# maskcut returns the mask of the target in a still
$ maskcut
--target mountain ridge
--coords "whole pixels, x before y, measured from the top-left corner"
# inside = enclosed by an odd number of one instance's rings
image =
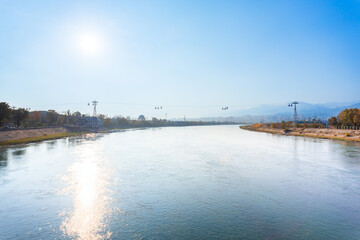
[[[244,123],[267,122],[272,122],[287,121],[292,120],[294,112],[294,107],[288,107],[288,104],[280,105],[271,105],[263,104],[248,109],[236,110],[231,111],[231,107],[227,116],[208,117],[192,118],[187,119],[189,120],[212,121],[224,121]],[[333,102],[321,104],[313,104],[299,101],[297,108],[298,119],[319,119],[323,121],[327,121],[331,117],[336,116],[343,110],[347,108],[360,108],[360,101],[342,102],[344,103],[337,102]]]

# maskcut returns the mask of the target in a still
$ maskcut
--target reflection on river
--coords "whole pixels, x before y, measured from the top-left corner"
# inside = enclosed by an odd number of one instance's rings
[[[68,186],[64,189],[64,193],[72,194],[74,199],[73,208],[69,213],[64,212],[59,216],[67,216],[63,222],[61,228],[64,233],[71,237],[75,237],[79,239],[102,239],[111,237],[111,232],[106,230],[108,227],[105,220],[111,212],[109,206],[111,200],[110,193],[107,187],[109,183],[110,173],[104,166],[106,159],[101,156],[102,151],[95,141],[94,143],[88,143],[77,146],[75,152],[74,150],[75,159],[74,163],[69,166],[68,173],[63,178],[67,185]]]
[[[0,239],[6,239],[360,239],[360,146],[356,143],[287,136],[281,136],[242,130],[235,126],[203,126],[201,127],[163,128],[127,131],[117,133],[92,135],[62,139],[13,147],[0,148]]]

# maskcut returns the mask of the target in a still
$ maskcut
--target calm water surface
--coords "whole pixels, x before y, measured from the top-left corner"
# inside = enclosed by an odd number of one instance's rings
[[[128,131],[101,135],[90,135],[79,138],[70,138],[6,148],[0,148],[0,239],[201,239],[360,239],[360,146],[350,143],[298,137],[280,136],[242,130],[237,126],[204,126],[200,127],[164,128]]]

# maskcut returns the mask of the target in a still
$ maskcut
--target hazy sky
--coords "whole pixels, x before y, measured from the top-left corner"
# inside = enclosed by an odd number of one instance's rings
[[[280,104],[295,100],[313,103],[338,102],[360,100],[360,1],[271,0],[267,1],[130,1],[34,1],[0,0],[0,101],[7,101],[13,106],[45,110],[49,109],[91,112],[91,107],[86,104],[95,99],[99,101],[98,112],[110,115],[137,116],[142,113],[148,116],[162,116],[167,112],[169,117],[191,116],[224,115],[226,111],[221,111],[221,106],[229,106],[228,115],[235,109],[264,103]],[[154,106],[163,106],[163,110],[154,110]]]

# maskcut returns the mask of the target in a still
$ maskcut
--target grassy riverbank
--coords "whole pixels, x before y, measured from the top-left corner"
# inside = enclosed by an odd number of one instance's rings
[[[248,125],[244,126],[240,126],[241,129],[253,131],[263,132],[282,135],[309,137],[324,139],[340,140],[360,142],[360,130],[347,130],[343,129],[313,128],[297,128],[281,129],[277,129],[261,126],[253,127],[255,126]]]
[[[20,144],[36,142],[55,139],[72,136],[76,136],[85,134],[90,132],[79,131],[81,129],[74,129],[62,127],[54,127],[50,128],[46,128],[26,129],[17,129],[5,131],[0,131],[0,146]],[[190,122],[186,122],[186,123],[167,125],[137,127],[135,126],[129,126],[122,128],[105,129],[97,132],[102,133],[108,133],[126,130],[133,129],[140,129],[158,127],[179,127],[190,126],[215,125],[219,125],[219,123],[204,123]]]
[[[37,136],[26,138],[11,140],[6,141],[2,141],[0,142],[0,146],[11,145],[29,143],[38,142],[46,140],[58,139],[61,138],[73,136],[77,136],[82,135],[87,133],[85,132],[63,132],[65,133],[60,133],[45,135]]]

